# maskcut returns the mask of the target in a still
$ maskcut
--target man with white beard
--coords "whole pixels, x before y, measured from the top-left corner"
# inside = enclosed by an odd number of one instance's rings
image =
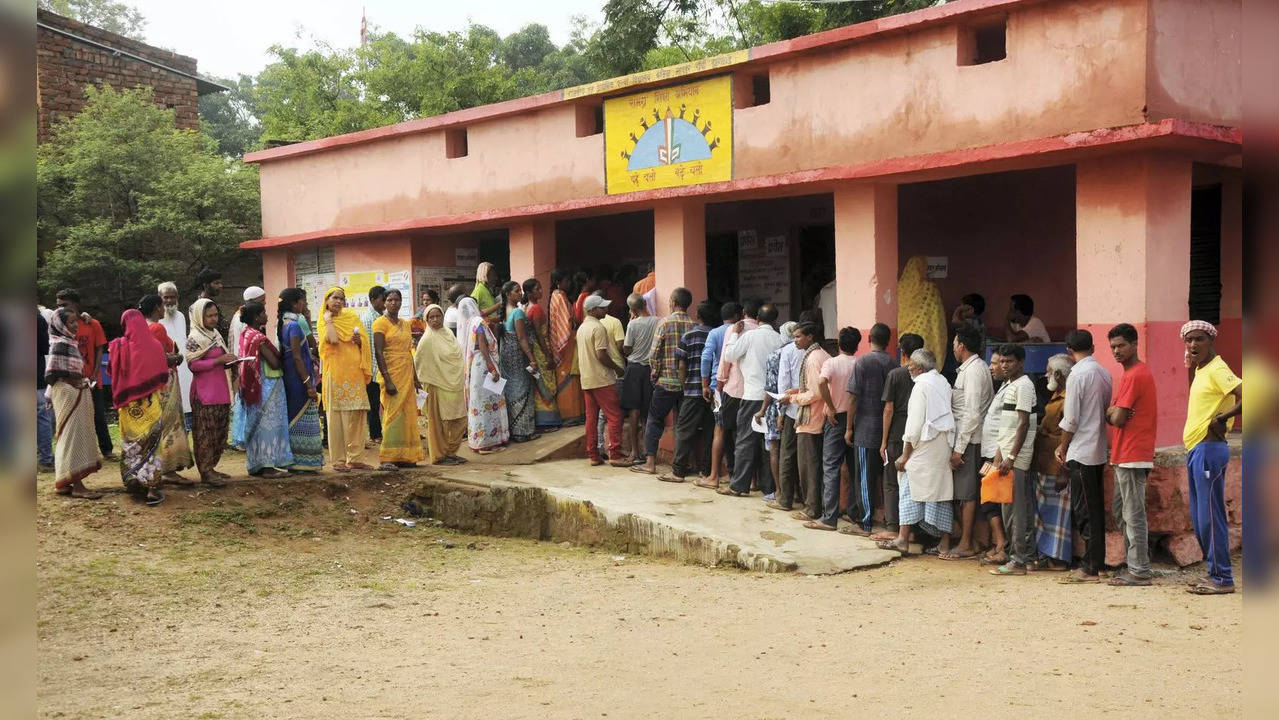
[[[158,285],[158,293],[162,299],[164,308],[164,316],[161,321],[170,339],[180,348],[185,348],[188,335],[186,315],[179,309],[178,287],[172,282],[165,282]],[[192,374],[186,362],[178,365],[178,375],[181,392],[181,398],[187,425],[189,430],[191,409],[189,393],[192,379]]]

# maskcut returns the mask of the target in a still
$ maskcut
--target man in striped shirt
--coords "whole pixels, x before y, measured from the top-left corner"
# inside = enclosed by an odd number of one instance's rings
[[[678,354],[679,344],[684,335],[691,329],[693,324],[687,313],[692,300],[691,291],[682,287],[678,287],[672,291],[669,302],[673,312],[659,322],[654,332],[649,362],[654,386],[645,433],[645,465],[632,467],[633,471],[656,475],[656,457],[659,443],[665,428],[667,417],[677,410],[685,388],[679,377]]]
[[[716,322],[719,314],[714,304],[706,300],[696,308],[698,322],[680,340],[676,353],[678,372],[683,388],[683,395],[675,422],[675,453],[671,473],[660,476],[661,481],[682,482],[695,470],[702,476],[709,474],[711,441],[715,421],[709,404],[702,393],[701,359],[712,324]],[[707,486],[701,479],[694,482]]]

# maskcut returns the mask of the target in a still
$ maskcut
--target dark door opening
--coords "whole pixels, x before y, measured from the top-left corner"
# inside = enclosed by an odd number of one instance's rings
[[[706,239],[707,289],[708,298],[717,304],[722,304],[730,300],[739,300],[738,238],[736,232],[709,234]]]
[[[1192,189],[1191,216],[1190,271],[1188,301],[1189,318],[1219,324],[1222,292],[1221,269],[1222,185],[1217,184]]]

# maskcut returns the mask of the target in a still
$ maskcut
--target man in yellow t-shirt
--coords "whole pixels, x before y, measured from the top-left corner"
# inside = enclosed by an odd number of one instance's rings
[[[1224,478],[1230,454],[1226,439],[1235,419],[1242,412],[1242,381],[1215,352],[1214,346],[1217,330],[1211,323],[1193,319],[1182,327],[1181,334],[1185,347],[1187,365],[1196,369],[1190,389],[1183,439],[1187,451],[1187,469],[1190,509],[1192,525],[1209,569],[1207,577],[1187,589],[1190,593],[1202,595],[1229,594],[1235,590],[1230,562],[1228,524],[1224,496]]]
[[[602,464],[598,442],[597,412],[604,412],[607,431],[607,451],[611,465],[619,467],[630,465],[621,455],[621,412],[615,383],[622,370],[619,356],[613,351],[614,337],[601,321],[607,314],[608,299],[591,294],[584,301],[585,318],[576,335],[581,384],[585,398],[586,434],[587,449],[593,466]]]

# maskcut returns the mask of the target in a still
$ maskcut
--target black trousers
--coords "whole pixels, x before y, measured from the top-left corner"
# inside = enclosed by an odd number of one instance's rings
[[[720,424],[722,432],[722,440],[723,468],[731,478],[732,470],[735,465],[735,453],[736,431],[738,423],[738,415],[741,399],[731,396],[726,393],[721,393]]]
[[[1072,460],[1067,463],[1070,483],[1072,523],[1085,545],[1085,550],[1079,567],[1085,574],[1096,575],[1105,564],[1105,514],[1103,484],[1104,465],[1084,465]]]
[[[655,385],[652,393],[645,426],[643,454],[656,458],[661,438],[665,431],[667,417],[673,412],[678,416],[678,409],[683,396],[682,390],[672,391]],[[636,452],[637,457],[641,452],[637,447]]]
[[[709,474],[710,466],[711,443],[713,438],[714,420],[710,405],[701,397],[684,396],[680,403],[678,414],[675,421],[675,451],[672,470],[674,476],[683,478],[696,470],[702,474]],[[699,466],[694,468],[694,462]]]
[[[108,457],[113,451],[113,445],[107,421],[107,408],[110,403],[110,388],[99,385],[94,387],[91,394],[93,402],[93,409],[95,430],[101,454]]]
[[[367,414],[368,433],[371,440],[380,440],[382,437],[382,432],[380,416],[380,399],[381,385],[376,382],[370,382],[366,387],[370,408]]]
[[[734,455],[734,464],[731,487],[735,492],[747,493],[751,491],[752,481],[758,476],[756,483],[761,491],[766,495],[774,492],[775,488],[770,465],[765,459],[763,447],[763,435],[754,431],[751,427],[752,418],[762,407],[762,402],[742,399],[738,407],[735,432]]]

